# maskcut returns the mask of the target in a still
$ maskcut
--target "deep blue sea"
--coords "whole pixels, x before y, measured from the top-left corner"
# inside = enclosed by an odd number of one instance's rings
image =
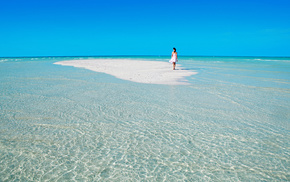
[[[52,64],[59,61],[80,59],[116,59],[121,58],[150,61],[169,61],[170,57],[158,56],[132,56],[130,57],[48,57],[26,58],[0,58],[0,181],[148,181],[290,181],[290,139],[289,135],[290,125],[290,58],[259,57],[179,57],[179,64],[185,69],[192,70],[199,73],[186,78],[191,85],[162,85],[137,83],[119,79],[109,75],[84,69]]]

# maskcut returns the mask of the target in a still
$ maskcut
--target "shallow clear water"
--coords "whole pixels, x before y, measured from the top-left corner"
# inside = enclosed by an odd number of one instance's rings
[[[156,85],[135,83],[118,79],[112,76],[83,69],[52,64],[62,60],[90,58],[47,57],[43,58],[0,58],[0,181],[169,181],[290,181],[289,143],[290,105],[290,58],[212,57],[179,57],[179,64],[185,69],[193,70],[199,73],[188,78],[191,85],[183,86]],[[168,61],[168,57],[129,57],[129,59]]]

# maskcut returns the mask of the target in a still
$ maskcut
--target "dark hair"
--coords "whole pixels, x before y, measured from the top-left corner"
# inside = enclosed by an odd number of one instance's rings
[[[175,47],[173,48],[175,51],[176,53],[176,48]]]

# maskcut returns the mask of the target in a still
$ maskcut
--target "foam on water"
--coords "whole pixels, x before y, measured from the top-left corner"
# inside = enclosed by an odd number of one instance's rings
[[[224,58],[180,57],[180,63],[185,69],[196,70],[200,73],[187,78],[191,84],[186,86],[141,84],[118,79],[109,75],[78,68],[60,66],[52,63],[73,58],[38,58],[31,60],[27,58],[17,62],[7,61],[0,64],[0,181],[146,181],[289,181],[289,157],[290,65],[286,62],[265,62],[247,58]],[[150,61],[156,59],[140,57],[139,59]],[[168,61],[168,59],[157,57],[161,61]]]

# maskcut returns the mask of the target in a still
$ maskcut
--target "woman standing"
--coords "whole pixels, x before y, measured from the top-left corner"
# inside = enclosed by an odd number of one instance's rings
[[[177,55],[176,48],[173,48],[173,50],[170,61],[169,62],[173,64],[173,70],[175,70],[176,63],[178,60]]]

